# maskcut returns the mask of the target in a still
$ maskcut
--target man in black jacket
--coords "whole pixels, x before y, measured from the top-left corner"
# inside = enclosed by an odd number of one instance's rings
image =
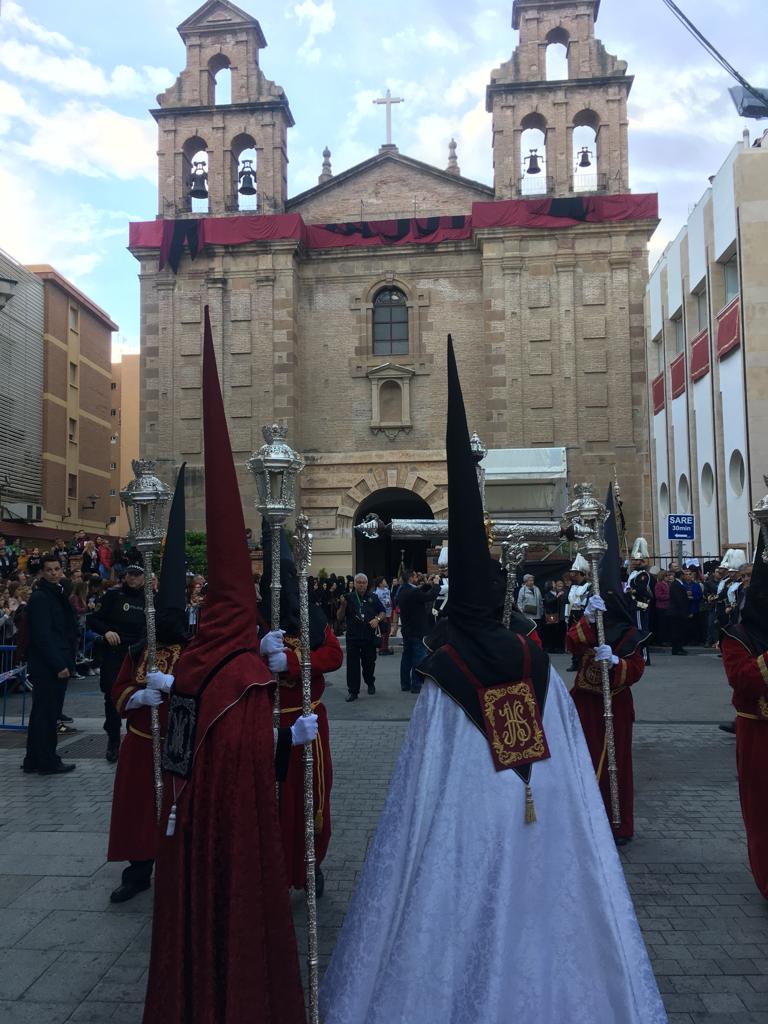
[[[683,645],[688,629],[688,620],[691,614],[689,593],[686,583],[686,573],[679,570],[675,572],[675,578],[670,588],[670,599],[668,615],[669,631],[673,655],[688,655]]]
[[[427,605],[435,601],[439,593],[439,577],[435,577],[432,581],[419,585],[419,574],[413,570],[404,580],[396,596],[400,612],[400,623],[402,639],[402,652],[400,668],[401,691],[417,694],[421,687],[420,679],[414,671],[428,655],[423,640],[425,634],[431,630],[431,624]]]
[[[342,597],[337,614],[337,621],[346,623],[346,654],[348,694],[346,702],[357,700],[360,690],[360,674],[361,670],[369,695],[375,695],[375,669],[377,638],[376,629],[386,616],[386,612],[379,598],[372,592],[368,592],[368,578],[364,573],[358,573],[354,578],[354,590]]]
[[[111,763],[117,762],[121,732],[121,718],[112,701],[112,689],[125,657],[131,646],[143,639],[146,631],[144,604],[144,576],[142,566],[129,565],[126,570],[123,583],[108,590],[103,597],[100,608],[88,616],[87,627],[102,637],[103,643],[100,673],[100,688],[104,696],[105,718],[103,727],[108,737],[105,759]]]
[[[21,768],[27,773],[60,774],[73,770],[76,765],[63,763],[56,753],[57,737],[57,721],[68,679],[75,674],[75,657],[77,646],[77,624],[74,612],[62,590],[63,569],[57,556],[46,554],[42,557],[41,577],[27,604],[28,649],[27,654],[28,671],[33,684],[33,698],[28,727],[26,756]]]

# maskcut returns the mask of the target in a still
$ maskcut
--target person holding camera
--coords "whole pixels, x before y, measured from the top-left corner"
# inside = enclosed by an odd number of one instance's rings
[[[403,583],[398,593],[398,603],[400,611],[400,624],[402,636],[402,654],[400,668],[401,691],[419,694],[421,687],[421,681],[414,671],[427,656],[427,649],[424,644],[424,636],[431,628],[431,621],[428,606],[434,602],[440,591],[440,579],[437,575],[423,582],[419,573],[412,571],[403,575]]]
[[[369,695],[375,695],[375,665],[379,626],[386,616],[386,610],[374,592],[368,592],[368,577],[359,572],[355,577],[352,591],[341,597],[336,620],[345,622],[346,632],[348,703],[357,700],[359,695],[361,670]]]

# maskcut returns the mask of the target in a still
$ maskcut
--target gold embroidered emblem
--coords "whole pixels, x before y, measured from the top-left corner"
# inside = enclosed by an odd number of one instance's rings
[[[768,720],[768,698],[762,697],[757,700],[757,707],[758,717],[762,719]]]
[[[157,670],[166,674],[173,674],[175,665],[183,651],[181,645],[173,645],[169,647],[158,647],[156,654]],[[137,684],[145,684],[147,672],[147,651],[145,650],[142,655],[138,668],[136,672],[135,680]]]
[[[284,635],[283,640],[284,646],[293,652],[299,658],[301,643],[299,637]]]
[[[549,754],[533,688],[530,682],[524,680],[519,682],[485,689],[482,695],[482,710],[497,769],[518,767],[547,758]]]
[[[576,686],[578,689],[587,691],[598,695],[602,695],[602,676],[599,663],[595,661],[593,653],[584,656],[577,675]]]

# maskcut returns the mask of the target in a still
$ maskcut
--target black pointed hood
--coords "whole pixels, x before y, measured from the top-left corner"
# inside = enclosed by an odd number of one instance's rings
[[[750,585],[747,589],[741,616],[741,625],[749,636],[754,649],[760,648],[760,653],[768,650],[768,564],[763,560],[764,546],[763,531],[760,529]]]
[[[606,605],[607,610],[604,617],[606,643],[611,646],[616,654],[626,656],[649,639],[651,634],[637,630],[636,612],[629,597],[624,590],[621,574],[622,563],[618,532],[617,517],[614,498],[613,485],[609,484],[606,500],[607,516],[605,523],[604,533],[607,546],[599,567],[599,577],[600,593]]]
[[[179,470],[170,510],[160,571],[160,582],[155,602],[158,637],[161,641],[169,642],[186,636],[186,561],[185,542],[186,526],[185,503],[185,462]]]

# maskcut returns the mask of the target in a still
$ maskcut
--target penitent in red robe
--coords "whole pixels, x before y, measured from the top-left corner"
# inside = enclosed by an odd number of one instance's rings
[[[610,788],[605,737],[604,711],[601,670],[594,658],[594,648],[599,644],[595,627],[583,617],[567,632],[566,648],[581,661],[571,695],[576,705],[608,816],[611,820]],[[633,796],[632,737],[634,717],[634,705],[630,687],[642,677],[645,666],[641,650],[637,648],[619,661],[610,671],[619,798],[621,825],[613,831],[616,837],[629,838],[633,837]],[[618,645],[615,653],[619,656],[622,645]]]
[[[311,651],[311,693],[313,710],[318,716],[319,735],[312,745],[314,765],[313,780],[315,819],[315,853],[317,866],[321,865],[327,852],[331,836],[331,817],[330,798],[332,783],[332,767],[327,710],[322,702],[325,685],[324,673],[336,671],[343,663],[343,652],[333,631],[329,625],[325,631],[322,645]],[[303,746],[292,748],[286,779],[280,787],[280,820],[289,886],[299,889],[305,887],[304,803]],[[287,673],[281,678],[280,691],[281,727],[290,727],[302,713],[300,650],[298,639],[286,635],[284,639],[288,664]]]
[[[730,633],[724,633],[721,638],[721,650],[727,679],[733,690],[732,703],[737,712],[736,725],[736,757],[741,807],[747,838],[749,861],[756,885],[763,896],[768,900],[768,746],[768,651],[757,655]]]
[[[250,681],[265,678],[261,661],[254,671],[255,655],[229,660],[200,695],[193,769],[188,781],[165,772],[164,826],[172,803],[176,806],[175,834],[161,838],[157,857],[151,961],[143,1024],[305,1024],[305,1012],[277,811],[270,687]]]
[[[136,659],[130,654],[126,655],[112,690],[112,700],[117,710],[127,721],[127,732],[121,744],[114,785],[107,860],[112,861],[143,861],[155,859],[159,840],[155,806],[155,792],[151,724],[151,709],[147,706],[126,710],[126,705],[133,694],[146,686],[147,653],[145,649]],[[182,645],[160,646],[157,651],[157,664],[160,671],[171,674],[182,651]],[[167,727],[168,707],[166,696],[159,707],[161,737],[164,739]]]

